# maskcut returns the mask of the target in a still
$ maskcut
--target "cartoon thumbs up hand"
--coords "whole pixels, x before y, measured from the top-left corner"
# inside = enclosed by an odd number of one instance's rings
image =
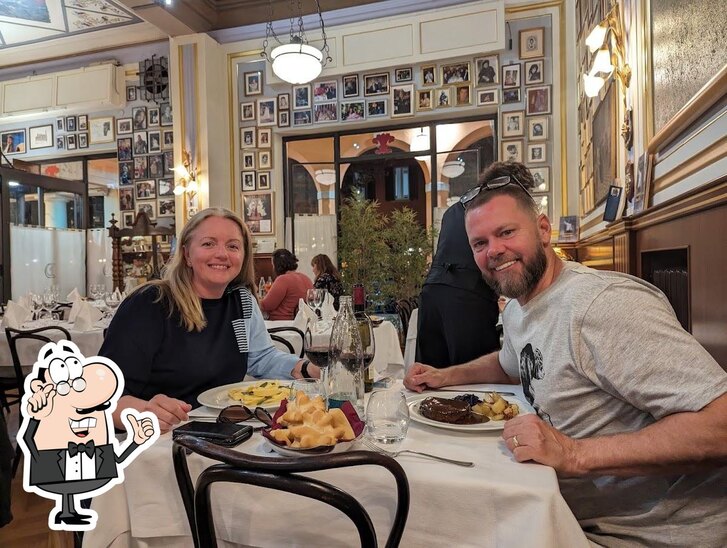
[[[31,384],[32,395],[28,398],[28,416],[34,419],[39,420],[48,417],[51,413],[53,409],[53,399],[56,394],[55,385],[51,383],[43,385],[40,380],[34,380]]]
[[[159,431],[159,427],[155,417],[149,413],[138,413],[128,412],[126,417],[131,428],[126,430],[133,436],[133,440],[137,445],[141,445],[153,438],[158,437]]]

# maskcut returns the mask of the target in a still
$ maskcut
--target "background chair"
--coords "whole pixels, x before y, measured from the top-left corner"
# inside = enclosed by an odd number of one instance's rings
[[[298,473],[362,465],[375,465],[384,467],[394,476],[397,490],[397,503],[395,517],[385,547],[395,547],[399,545],[407,520],[410,500],[408,480],[402,467],[392,458],[375,452],[357,451],[318,456],[314,458],[269,458],[246,454],[189,436],[181,436],[174,441],[173,456],[176,477],[192,533],[195,547],[217,547],[214,523],[211,507],[210,488],[215,482],[233,482],[253,485],[300,495],[327,503],[344,513],[351,519],[358,530],[361,546],[376,547],[377,543],[374,526],[367,512],[354,497],[330,484]],[[186,458],[186,449],[222,463],[213,465],[203,471],[193,489]]]
[[[20,407],[24,391],[25,378],[31,371],[37,356],[37,351],[33,352],[33,361],[25,364],[21,362],[18,344],[22,341],[32,342],[39,349],[44,344],[62,339],[71,340],[71,336],[68,330],[59,326],[49,326],[27,330],[23,330],[11,328],[5,328],[5,332],[8,342],[13,363],[14,377],[0,377],[0,389],[3,394],[3,403],[9,411],[10,405],[16,404]],[[21,456],[19,446],[16,450],[13,466],[13,476],[15,475]],[[22,414],[18,412],[19,424],[22,419]],[[55,333],[56,337],[52,339],[49,335]]]
[[[303,331],[296,327],[292,326],[283,326],[279,327],[273,327],[268,329],[268,332],[273,340],[285,346],[291,354],[297,354],[301,359],[304,355],[304,335]],[[293,333],[293,337],[296,342],[295,343],[279,334],[284,332]],[[297,337],[300,336],[300,351],[296,352],[297,344]]]

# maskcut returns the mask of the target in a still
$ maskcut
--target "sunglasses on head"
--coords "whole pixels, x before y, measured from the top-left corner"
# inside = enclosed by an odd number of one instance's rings
[[[261,407],[257,407],[253,413],[247,406],[241,405],[231,405],[221,410],[217,418],[217,423],[240,423],[252,419],[253,417],[265,424],[272,424],[272,417],[266,410]]]
[[[496,190],[504,187],[510,184],[517,184],[528,196],[532,197],[524,185],[513,175],[505,175],[485,182],[468,190],[460,199],[461,204],[466,207],[468,203],[472,201],[475,197],[479,195],[482,190]]]

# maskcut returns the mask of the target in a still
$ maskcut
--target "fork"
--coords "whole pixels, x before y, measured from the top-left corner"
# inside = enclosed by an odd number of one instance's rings
[[[394,458],[403,453],[414,454],[434,459],[439,461],[466,467],[470,467],[474,466],[474,463],[469,461],[463,461],[447,458],[433,454],[406,449],[395,451],[390,451],[376,445],[372,442],[364,438],[360,438],[363,445],[372,450],[388,456]]]

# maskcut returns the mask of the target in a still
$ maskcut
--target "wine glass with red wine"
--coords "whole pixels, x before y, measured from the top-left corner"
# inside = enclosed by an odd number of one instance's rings
[[[310,361],[313,364],[324,370],[329,366],[329,340],[330,334],[316,332],[315,337],[311,330],[311,325],[309,324],[306,330],[304,338],[304,351],[306,356]]]

